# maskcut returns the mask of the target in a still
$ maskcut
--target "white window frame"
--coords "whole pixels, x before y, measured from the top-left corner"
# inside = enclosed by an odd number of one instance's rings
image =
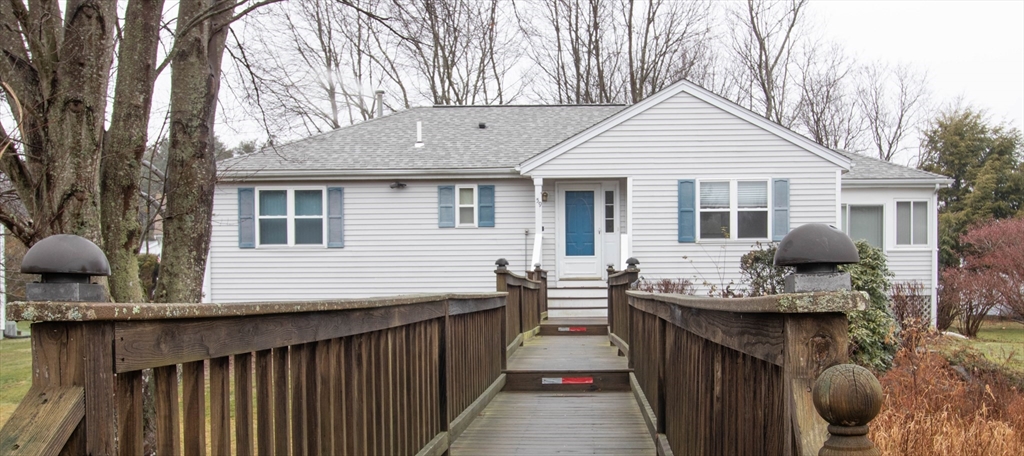
[[[710,242],[733,242],[770,241],[772,235],[773,219],[773,195],[770,178],[752,177],[750,178],[728,179],[709,178],[705,179],[697,179],[696,197],[695,232],[697,241]],[[711,209],[702,209],[700,195],[701,186],[705,183],[721,183],[728,182],[730,199],[729,208]],[[738,208],[738,182],[764,182],[766,190],[767,204],[764,208]],[[705,212],[726,212],[730,215],[728,237],[724,238],[710,238],[702,239],[701,214]],[[739,212],[752,212],[755,211],[764,211],[766,215],[766,237],[738,238],[739,221]]]
[[[930,227],[932,223],[931,209],[931,204],[928,200],[920,199],[900,199],[894,201],[892,214],[893,226],[892,238],[894,247],[900,249],[917,249],[926,248],[931,245],[930,239],[931,237],[931,231]],[[911,225],[910,229],[911,243],[899,243],[899,203],[909,203],[911,210]],[[925,204],[926,221],[925,236],[925,241],[922,243],[914,243],[914,204],[921,203]]]
[[[476,228],[478,224],[479,214],[478,200],[479,198],[479,190],[477,185],[455,185],[455,228]],[[473,199],[472,204],[461,204],[461,189],[471,189],[473,193]],[[473,211],[473,216],[471,221],[465,223],[462,219],[461,209],[466,207],[471,207]]]
[[[310,247],[314,248],[327,247],[327,196],[326,187],[318,186],[303,186],[301,187],[256,187],[254,197],[255,211],[255,243],[258,248]],[[321,191],[321,216],[295,216],[295,191],[309,191]],[[310,219],[320,218],[322,223],[321,238],[321,244],[295,244],[296,231],[295,226],[295,220]],[[286,191],[286,216],[260,216],[260,194],[265,191]],[[262,219],[286,219],[286,244],[261,244],[261,223]]]

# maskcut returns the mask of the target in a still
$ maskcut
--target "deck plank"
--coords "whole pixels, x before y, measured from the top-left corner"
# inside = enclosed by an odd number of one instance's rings
[[[541,321],[541,326],[566,326],[589,325],[607,325],[607,317],[557,317]]]
[[[501,392],[451,447],[451,455],[559,455],[574,454],[607,455],[656,455],[654,443],[647,432],[643,418],[630,392],[613,392],[570,394],[558,394],[531,392]]]
[[[525,342],[508,361],[508,371],[525,370],[596,370],[627,369],[628,363],[625,357],[617,356],[617,348],[611,345],[607,336],[537,336]]]

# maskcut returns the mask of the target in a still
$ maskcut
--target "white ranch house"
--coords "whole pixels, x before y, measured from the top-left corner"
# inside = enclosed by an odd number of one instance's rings
[[[627,257],[638,257],[643,278],[688,278],[698,285],[739,283],[739,258],[756,244],[778,240],[796,226],[815,222],[835,225],[884,249],[897,281],[920,281],[934,304],[937,270],[937,190],[951,182],[945,177],[852,154],[830,150],[685,80],[631,106],[484,106],[415,108],[222,163],[214,204],[213,234],[207,274],[206,299],[213,302],[307,300],[450,291],[493,291],[495,260],[504,256],[520,272],[539,262],[549,273],[552,300],[573,295],[596,297],[608,263],[620,268]],[[564,311],[568,315],[604,314],[599,309]],[[590,307],[583,299],[564,305]]]

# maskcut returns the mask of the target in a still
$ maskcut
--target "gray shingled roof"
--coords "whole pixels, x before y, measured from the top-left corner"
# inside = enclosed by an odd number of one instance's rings
[[[321,171],[418,170],[443,170],[513,168],[525,160],[554,146],[623,109],[620,105],[562,106],[444,106],[416,108],[261,151],[248,156],[225,160],[219,166],[223,172],[247,174],[267,169],[279,172],[314,170]],[[424,147],[415,148],[417,122],[422,122]],[[479,128],[482,122],[487,128]]]
[[[867,180],[872,179],[903,180],[948,181],[948,177],[941,175],[884,161],[871,157],[847,151],[838,150],[839,153],[851,159],[853,165],[851,170],[841,177],[845,180]]]

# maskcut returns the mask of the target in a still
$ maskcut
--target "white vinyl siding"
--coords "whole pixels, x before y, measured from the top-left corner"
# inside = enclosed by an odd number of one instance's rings
[[[688,278],[705,291],[704,283],[720,287],[740,283],[739,257],[754,248],[755,239],[703,240],[693,243],[678,243],[678,183],[680,179],[713,180],[766,180],[772,178],[789,179],[791,229],[806,223],[838,224],[836,165],[796,145],[685,93],[681,93],[618,125],[533,170],[531,177],[544,177],[544,190],[554,196],[555,182],[591,182],[633,177],[633,208],[632,256],[638,258],[645,278]],[[553,270],[555,247],[553,230],[556,205],[550,200],[544,206],[545,243],[544,254],[545,269]]]
[[[297,245],[288,248],[238,249],[237,187],[246,185],[220,184],[216,189],[210,263],[211,301],[217,302],[306,300],[348,298],[388,295],[451,292],[486,292],[495,290],[494,262],[499,258],[506,258],[514,271],[521,274],[526,268],[525,252],[531,252],[533,236],[524,236],[524,230],[534,230],[533,184],[529,179],[489,179],[478,183],[495,185],[495,205],[498,209],[495,228],[468,230],[437,229],[437,189],[439,185],[460,185],[451,179],[442,181],[412,181],[400,193],[390,189],[387,181],[365,181],[323,182],[324,187],[343,186],[345,190],[344,216],[345,232],[344,249]]]

